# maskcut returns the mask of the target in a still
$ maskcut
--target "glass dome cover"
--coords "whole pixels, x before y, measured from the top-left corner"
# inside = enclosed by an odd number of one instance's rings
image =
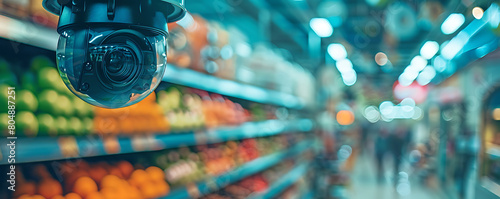
[[[57,63],[60,75],[67,87],[77,96],[90,104],[106,108],[118,108],[128,106],[137,103],[146,97],[157,87],[163,76],[166,65],[166,40],[165,35],[140,30],[124,29],[111,30],[107,29],[88,29],[65,30],[61,33],[57,50]]]

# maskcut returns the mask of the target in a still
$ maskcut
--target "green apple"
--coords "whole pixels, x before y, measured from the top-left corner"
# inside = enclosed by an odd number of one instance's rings
[[[8,109],[8,105],[7,107],[8,101],[8,88],[9,86],[5,84],[0,84],[0,113],[7,113]]]
[[[83,131],[84,133],[83,125],[81,121],[81,120],[76,117],[70,117],[68,121],[68,128],[70,132],[71,133],[75,135],[82,135]]]
[[[31,112],[26,111],[16,112],[16,132],[19,134],[31,137],[36,136],[38,132],[38,126],[39,128],[37,117],[36,119],[35,115]]]
[[[56,123],[57,131],[59,135],[67,135],[68,133],[68,122],[66,118],[62,116],[57,116],[59,117],[55,118]]]
[[[39,129],[40,133],[46,135],[55,136],[57,135],[57,131],[58,129],[56,121],[51,115],[47,114],[41,114],[37,116],[37,117],[39,125]]]
[[[34,112],[37,110],[38,106],[38,101],[34,94],[30,91],[28,90],[20,90],[16,92],[16,109],[20,111],[27,111]]]
[[[59,96],[57,92],[53,90],[45,90],[41,92],[38,98],[39,106],[39,110],[42,112],[47,113],[53,115],[59,115],[60,113],[58,107],[58,102]]]
[[[86,117],[82,119],[82,123],[84,131],[84,133],[93,133],[93,119],[89,118],[90,117]]]
[[[5,131],[6,132],[8,128],[8,120],[9,122],[8,114],[6,113],[0,113],[0,132],[2,135],[6,135]]]
[[[55,89],[59,90],[60,85],[62,82],[58,72],[56,68],[49,67],[45,67],[41,69],[38,74],[38,84],[40,88],[45,89]]]
[[[82,117],[88,116],[91,111],[92,108],[91,105],[90,105],[79,98],[78,97],[74,97],[70,100],[72,100],[72,105],[74,109],[75,115]]]
[[[73,116],[74,112],[74,108],[72,104],[72,103],[67,96],[63,95],[59,95],[57,99],[57,104],[56,109],[58,109],[58,112],[62,113],[64,115],[70,117],[68,116]]]

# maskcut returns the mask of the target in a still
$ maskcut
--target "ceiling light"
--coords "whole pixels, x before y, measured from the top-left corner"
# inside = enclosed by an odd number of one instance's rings
[[[328,53],[332,58],[333,59],[337,61],[343,59],[345,59],[347,56],[347,52],[345,48],[342,44],[338,43],[333,43],[329,45],[328,44],[327,51]]]
[[[452,13],[447,17],[443,23],[442,22],[441,29],[442,33],[448,35],[453,33],[457,30],[464,24],[465,20],[465,18],[463,14],[459,13]]]
[[[333,28],[328,20],[324,18],[312,18],[310,21],[310,26],[315,33],[320,37],[330,37],[333,33]]]

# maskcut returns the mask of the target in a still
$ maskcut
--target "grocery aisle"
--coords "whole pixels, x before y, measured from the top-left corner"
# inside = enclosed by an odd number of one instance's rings
[[[401,183],[398,185],[394,185],[394,181],[392,177],[393,170],[390,166],[385,169],[384,176],[381,180],[377,179],[377,173],[374,162],[373,157],[367,154],[365,154],[358,156],[356,163],[351,175],[351,184],[348,190],[348,199],[366,199],[370,198],[391,199],[438,199],[447,198],[445,194],[438,190],[434,190],[424,186],[418,182],[415,176],[409,176],[409,183]],[[386,165],[391,165],[391,161],[386,161]],[[401,174],[402,180],[400,181],[404,182],[404,174]],[[403,170],[408,171],[409,169],[403,168]]]
[[[330,199],[500,199],[500,66],[500,0],[211,0],[0,0],[0,174],[0,199]]]

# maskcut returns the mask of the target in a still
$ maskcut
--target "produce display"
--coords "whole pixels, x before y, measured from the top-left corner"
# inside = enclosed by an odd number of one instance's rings
[[[153,199],[167,196],[174,190],[183,190],[199,183],[211,182],[226,174],[232,175],[239,168],[271,159],[259,173],[242,173],[242,177],[234,179],[240,181],[227,186],[203,198],[240,198],[269,189],[270,185],[297,164],[282,155],[306,137],[294,125],[289,125],[294,133],[287,133],[285,123],[265,120],[306,118],[297,112],[267,104],[265,100],[257,102],[225,93],[227,96],[187,87],[189,84],[164,82],[148,97],[134,105],[118,109],[108,109],[91,106],[74,95],[61,80],[52,51],[41,52],[33,50],[28,57],[21,51],[14,53],[15,59],[4,54],[0,59],[0,104],[7,104],[9,87],[15,87],[16,96],[15,125],[16,136],[30,144],[20,144],[18,150],[25,145],[41,154],[47,150],[50,155],[37,159],[30,155],[21,156],[16,168],[16,192],[0,191],[1,198],[22,199]],[[208,74],[203,76],[225,79],[262,88],[272,96],[289,96],[282,93],[298,96],[306,101],[314,95],[313,76],[297,64],[293,63],[279,50],[266,45],[250,45],[245,33],[233,27],[195,15],[187,15],[192,18],[192,23],[169,23],[169,37],[168,63],[177,67]],[[56,29],[58,18],[43,9],[41,0],[15,1],[0,0],[0,14],[16,20],[34,22],[30,26],[43,29],[40,25]],[[6,106],[0,106],[0,134],[8,136],[9,111]],[[204,142],[202,133],[227,133],[226,138]],[[194,139],[195,144],[168,146],[171,137],[187,143]],[[153,145],[150,140],[162,137],[162,142],[155,142],[159,147]],[[258,128],[261,123],[267,125],[261,135]],[[236,129],[238,140],[230,135],[232,129]],[[291,74],[285,77],[278,77],[274,74],[284,73]],[[271,131],[273,136],[250,138],[265,135]],[[22,44],[23,49],[38,48]],[[210,139],[218,139],[216,135],[210,135]],[[165,136],[157,134],[179,134]]]
[[[233,80],[273,90],[298,96],[306,103],[312,103],[314,92],[314,77],[300,66],[286,59],[282,51],[269,46],[260,44],[253,47],[249,44],[248,40],[244,33],[233,27],[227,27],[216,21],[208,21],[197,15],[189,15],[185,19],[177,24],[169,24],[170,33],[169,48],[167,55],[168,62],[178,67],[187,68],[219,77],[225,79]],[[287,74],[285,77],[280,74]]]
[[[124,159],[116,158],[116,161],[105,158],[95,158],[36,164],[21,164],[16,171],[19,188],[11,198],[20,199],[113,199],[119,198],[126,199],[152,199],[167,195],[171,189],[222,174],[257,158],[285,149],[291,144],[287,135],[266,138],[248,139],[237,142],[232,141],[223,143],[208,145],[200,145],[190,148],[183,148],[153,152],[146,155],[129,155]],[[267,185],[263,178],[254,176],[240,182],[241,186],[255,184],[252,190],[257,191],[266,189]]]
[[[258,121],[268,119],[275,119],[274,107],[249,102],[249,109],[245,109],[240,104],[218,94],[179,86],[169,86],[159,89],[140,102],[131,106],[117,109],[106,109],[89,105],[71,93],[65,86],[60,78],[53,61],[43,56],[32,57],[31,65],[28,70],[18,74],[11,70],[9,63],[0,58],[0,69],[3,77],[0,83],[0,102],[7,102],[7,89],[10,85],[16,88],[16,118],[18,136],[22,137],[78,135],[77,136],[94,134],[105,135],[180,132],[213,127],[238,125],[250,121]],[[7,120],[7,107],[3,106],[0,112],[0,119]],[[5,135],[7,128],[6,122],[0,124],[0,128]]]
[[[94,113],[92,106],[84,102],[72,94],[64,85],[55,66],[53,61],[43,56],[39,56],[32,59],[30,67],[19,75],[16,74],[5,60],[0,59],[0,69],[5,77],[0,83],[0,102],[7,105],[7,87],[16,87],[16,125],[17,135],[22,137],[72,135],[83,135],[93,132],[93,117]],[[7,118],[7,106],[3,106],[0,112],[0,117],[3,119]],[[4,135],[6,135],[6,121],[0,127]]]
[[[0,0],[0,10],[12,16],[16,16],[16,17],[24,20],[28,20],[38,24],[52,28],[56,28],[58,21],[58,17],[50,13],[44,9],[42,5],[42,1],[36,0],[26,0],[20,1],[4,0]]]
[[[284,175],[292,169],[293,169],[294,163],[293,161],[285,161],[267,170],[257,174],[248,177],[238,182],[228,186],[216,192],[210,194],[203,197],[203,199],[223,199],[242,198],[246,198],[255,194],[261,193],[267,191],[271,185],[277,181],[280,177]]]

